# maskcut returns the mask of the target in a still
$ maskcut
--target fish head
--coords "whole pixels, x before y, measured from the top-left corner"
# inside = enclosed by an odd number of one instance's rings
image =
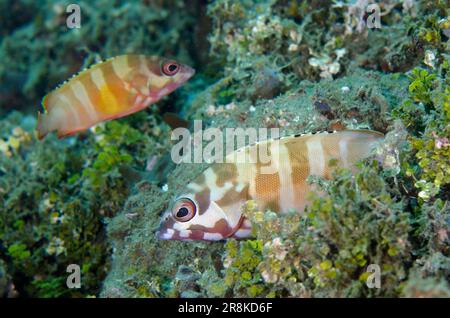
[[[151,56],[153,57],[145,57],[145,65],[143,74],[146,79],[144,83],[145,87],[142,91],[148,91],[150,96],[155,101],[169,94],[182,85],[195,74],[195,70],[189,66],[170,59]]]
[[[165,240],[178,240],[187,241],[198,240],[217,241],[232,236],[235,231],[239,228],[240,220],[235,221],[234,218],[227,214],[215,201],[209,200],[209,195],[208,191],[202,191],[195,193],[188,193],[177,197],[169,206],[163,215],[161,224],[157,234],[157,238]]]
[[[167,85],[174,84],[178,85],[177,87],[181,85],[189,79],[195,74],[195,70],[189,66],[178,62],[173,60],[162,58],[160,64],[160,72],[161,76],[165,77],[171,80]]]

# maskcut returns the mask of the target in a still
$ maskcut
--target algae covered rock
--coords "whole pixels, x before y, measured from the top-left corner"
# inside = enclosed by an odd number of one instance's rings
[[[35,118],[17,113],[13,113],[1,120],[0,137],[0,174],[0,206],[1,216],[0,223],[1,259],[8,259],[8,272],[15,284],[20,296],[30,296],[47,297],[88,295],[96,294],[108,269],[110,246],[104,236],[104,222],[106,217],[115,215],[122,206],[128,194],[128,186],[133,183],[133,177],[128,171],[133,168],[133,163],[143,166],[146,158],[135,146],[151,146],[152,142],[144,142],[146,137],[126,124],[111,123],[103,127],[97,127],[97,138],[56,140],[54,135],[42,142],[37,141],[34,131]],[[69,289],[66,285],[66,268],[71,264],[79,264],[83,281],[81,289]]]
[[[329,196],[315,199],[306,213],[281,217],[268,211],[261,211],[264,220],[261,226],[256,222],[255,239],[246,241],[210,242],[193,242],[159,241],[155,236],[161,216],[171,197],[208,165],[180,164],[168,177],[166,186],[156,187],[145,182],[137,186],[122,212],[108,224],[108,231],[114,247],[111,271],[105,281],[101,296],[112,297],[158,296],[203,297],[231,296],[238,297],[275,296],[319,297],[328,296],[398,296],[397,287],[406,277],[405,263],[410,262],[411,247],[408,241],[410,229],[409,220],[400,196],[383,177],[380,169],[370,165],[355,178],[347,171],[341,171],[334,184],[328,184]],[[364,77],[359,73],[332,82],[304,83],[299,86],[299,93],[289,93],[268,101],[259,101],[253,106],[250,101],[236,102],[231,106],[215,106],[214,115],[198,111],[194,116],[203,116],[206,127],[280,127],[282,135],[302,131],[326,130],[333,121],[341,121],[350,127],[372,128],[376,126],[385,131],[392,130],[388,112],[407,98],[405,87],[407,80],[396,75],[386,75],[373,72]],[[371,290],[365,286],[365,270],[370,263],[383,263],[385,290]],[[334,118],[326,118],[316,106],[317,99],[327,104]],[[342,86],[351,87],[350,91],[342,91]],[[200,93],[196,99],[204,100]],[[394,135],[401,134],[399,129]]]

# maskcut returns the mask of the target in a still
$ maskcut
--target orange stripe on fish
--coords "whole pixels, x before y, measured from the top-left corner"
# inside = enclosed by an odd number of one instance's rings
[[[196,72],[191,68],[175,61],[154,56],[136,55],[121,55],[96,64],[73,77],[43,98],[42,104],[44,109],[44,113],[38,113],[38,138],[42,140],[50,131],[57,131],[59,138],[85,130],[101,122],[122,117],[139,111],[169,94],[190,78]]]
[[[239,161],[213,164],[188,185],[181,195],[171,202],[169,209],[164,213],[158,235],[161,239],[184,240],[220,240],[232,237],[237,238],[249,238],[251,231],[251,224],[242,214],[241,209],[247,200],[254,200],[260,209],[270,209],[278,213],[285,213],[292,209],[302,213],[307,203],[307,192],[314,191],[314,187],[306,182],[308,176],[313,175],[330,179],[334,168],[329,165],[330,160],[335,159],[338,166],[355,169],[354,163],[368,156],[383,138],[381,133],[368,130],[347,130],[331,133],[322,133],[290,136],[262,142],[242,148],[228,155],[228,159],[239,153],[261,153],[252,151],[263,146],[270,150],[271,164],[277,169],[273,171],[263,170],[268,164],[259,160],[243,162]]]

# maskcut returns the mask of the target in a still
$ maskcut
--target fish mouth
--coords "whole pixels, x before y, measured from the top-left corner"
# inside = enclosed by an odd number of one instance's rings
[[[166,229],[159,229],[155,234],[157,239],[162,240],[168,240],[189,241],[196,241],[203,240],[204,236],[204,232],[194,230],[190,230],[189,233],[183,233],[179,231],[165,228]]]
[[[156,238],[160,240],[170,240],[173,235],[174,234],[171,234],[167,231],[158,230],[155,234]]]

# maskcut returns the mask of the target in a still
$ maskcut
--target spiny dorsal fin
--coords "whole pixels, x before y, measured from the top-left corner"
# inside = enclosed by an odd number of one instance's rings
[[[236,152],[241,152],[248,148],[267,142],[270,142],[275,140],[279,140],[288,141],[286,140],[291,139],[322,134],[326,135],[329,134],[341,133],[346,132],[350,132],[367,133],[381,137],[384,137],[384,134],[381,133],[373,130],[367,129],[346,129],[344,130],[322,131],[311,132],[307,133],[300,133],[289,135],[282,136],[275,138],[268,139],[260,141],[247,145],[246,146],[236,150]]]
[[[115,57],[107,58],[107,59],[94,63],[87,67],[74,74],[68,79],[57,85],[54,89],[44,96],[41,102],[45,114],[49,111],[48,106],[48,99],[51,94],[60,89],[71,81],[73,81],[77,78],[83,75],[87,72],[92,70],[98,67],[119,57],[121,56],[117,56]]]

